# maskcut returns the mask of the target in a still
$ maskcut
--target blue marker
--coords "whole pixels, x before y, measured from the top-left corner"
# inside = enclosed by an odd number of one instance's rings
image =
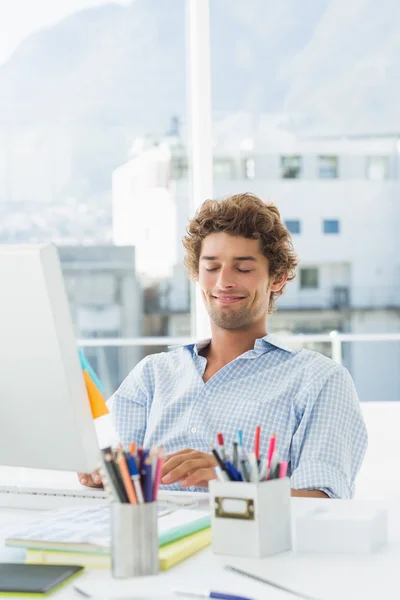
[[[238,438],[238,442],[240,447],[243,448],[243,432],[242,430],[238,430],[237,432]]]
[[[225,461],[225,463],[226,469],[232,481],[243,481],[242,475],[241,474],[229,461]]]

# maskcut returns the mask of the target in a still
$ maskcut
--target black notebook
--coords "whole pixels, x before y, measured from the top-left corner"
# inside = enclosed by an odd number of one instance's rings
[[[83,570],[83,566],[73,566],[22,564],[0,563],[0,594],[45,594],[51,591],[74,575]]]

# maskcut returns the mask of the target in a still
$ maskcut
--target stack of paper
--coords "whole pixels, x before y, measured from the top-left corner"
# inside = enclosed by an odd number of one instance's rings
[[[102,506],[62,509],[48,512],[25,524],[24,527],[9,534],[5,545],[22,547],[27,549],[26,562],[45,564],[74,564],[95,568],[110,567],[110,529],[109,506]],[[211,543],[210,516],[208,511],[179,509],[172,511],[159,510],[159,519],[160,568],[164,571]]]

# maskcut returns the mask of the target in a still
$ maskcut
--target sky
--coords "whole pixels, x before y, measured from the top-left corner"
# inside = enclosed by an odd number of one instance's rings
[[[53,24],[67,16],[77,11],[108,3],[104,0],[0,0],[0,65],[6,61],[12,53],[24,39],[34,32],[42,28]],[[113,0],[120,4],[128,4],[130,0]]]

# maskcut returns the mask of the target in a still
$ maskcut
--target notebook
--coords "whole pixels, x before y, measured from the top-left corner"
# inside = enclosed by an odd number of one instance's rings
[[[82,566],[36,565],[0,563],[0,595],[16,594],[27,595],[44,595],[66,582],[73,576],[84,570]]]
[[[26,564],[48,564],[79,565],[91,568],[111,568],[111,559],[109,554],[68,552],[28,549],[26,555]],[[210,545],[211,541],[211,529],[208,528],[164,546],[159,550],[160,566],[160,570],[166,570],[170,568],[204,548]]]
[[[109,554],[110,544],[110,510],[108,505],[68,508],[45,512],[34,519],[25,523],[23,527],[8,532],[5,536],[7,545],[35,549]],[[204,529],[210,527],[210,515],[208,511],[187,509],[167,510],[160,508],[158,526],[160,547]]]

